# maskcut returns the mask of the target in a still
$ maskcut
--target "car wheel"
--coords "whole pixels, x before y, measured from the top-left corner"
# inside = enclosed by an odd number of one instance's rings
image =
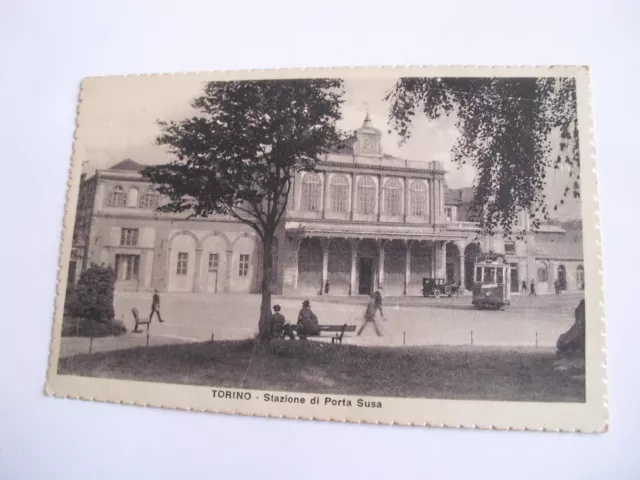
[[[441,294],[439,290],[440,289],[435,289],[433,293],[435,298],[439,298]]]

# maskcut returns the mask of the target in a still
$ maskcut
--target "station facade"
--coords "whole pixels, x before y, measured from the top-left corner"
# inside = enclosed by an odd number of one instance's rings
[[[444,164],[436,161],[410,161],[385,154],[381,147],[381,133],[367,116],[363,124],[350,139],[335,148],[319,161],[315,172],[300,172],[295,176],[285,215],[279,231],[274,258],[276,264],[275,293],[299,296],[328,295],[366,295],[382,285],[386,295],[421,295],[422,278],[442,278],[470,288],[473,262],[478,254],[491,251],[505,254],[511,267],[512,293],[520,293],[523,281],[529,287],[533,279],[538,293],[552,292],[556,279],[565,291],[584,289],[584,276],[581,228],[569,231],[556,225],[545,225],[534,233],[530,231],[526,216],[519,218],[517,233],[520,239],[507,240],[500,235],[482,237],[476,224],[467,220],[472,189],[453,190],[446,187]],[[156,212],[159,196],[139,173],[142,167],[131,160],[125,160],[109,169],[98,170],[94,176],[81,182],[69,275],[71,283],[91,263],[112,265],[117,273],[117,290],[144,291],[155,289],[166,292],[255,293],[259,291],[262,261],[260,243],[251,228],[229,217],[215,216],[204,219],[186,219],[181,215]]]

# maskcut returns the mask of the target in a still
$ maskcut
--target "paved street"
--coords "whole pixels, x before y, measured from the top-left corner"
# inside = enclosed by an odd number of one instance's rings
[[[382,338],[376,337],[374,330],[369,325],[361,337],[349,336],[344,343],[367,345],[468,345],[494,346],[529,346],[554,347],[559,335],[568,329],[573,322],[573,311],[582,297],[578,295],[547,295],[536,297],[514,297],[512,304],[506,311],[477,311],[471,308],[471,297],[430,299],[417,297],[405,298],[386,298],[384,308],[388,322],[379,322],[385,334]],[[152,324],[150,344],[173,343],[210,340],[213,334],[216,340],[249,338],[256,333],[260,296],[239,294],[219,295],[191,294],[161,294],[162,313],[166,323],[161,324],[156,321]],[[366,298],[311,297],[312,308],[322,324],[360,324]],[[148,314],[151,302],[150,294],[122,293],[117,295],[115,305],[117,318],[122,318],[130,332],[134,325],[131,308],[136,306],[144,316]],[[145,344],[145,334],[127,333],[124,338],[94,339],[93,351],[127,348]],[[295,323],[302,299],[275,297],[273,302],[282,305],[282,312],[290,322]],[[63,356],[88,350],[88,339],[70,339],[63,341]]]

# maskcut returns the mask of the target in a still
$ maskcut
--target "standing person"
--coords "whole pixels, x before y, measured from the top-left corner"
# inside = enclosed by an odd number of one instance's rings
[[[370,298],[365,311],[363,324],[357,333],[359,337],[368,323],[372,323],[376,332],[377,336],[382,336],[378,326],[375,320],[376,313],[379,311],[382,318],[385,322],[386,320],[382,310],[382,295],[378,289]]]
[[[558,296],[560,293],[560,283],[559,279],[556,279],[554,282],[555,291]]]
[[[535,283],[533,279],[531,280],[530,289],[530,295],[534,296],[538,296],[537,295],[535,288]]]
[[[154,290],[154,293],[152,299],[151,313],[149,319],[149,323],[152,320],[154,313],[157,315],[159,322],[164,322],[161,317],[160,310],[160,298],[158,290]]]
[[[304,339],[308,336],[316,336],[320,334],[320,330],[317,316],[311,311],[309,300],[305,300],[302,305],[302,308],[299,313],[298,320],[298,334],[301,339]]]
[[[527,285],[526,280],[523,280],[522,282],[521,293],[525,295],[527,294]]]

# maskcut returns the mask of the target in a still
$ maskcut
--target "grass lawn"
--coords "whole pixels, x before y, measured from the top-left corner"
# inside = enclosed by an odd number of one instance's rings
[[[100,353],[77,355],[59,360],[59,373],[96,377],[167,383],[327,394],[342,394],[451,399],[566,402],[585,402],[585,385],[583,380],[574,380],[571,373],[554,371],[555,354],[551,349],[460,347],[365,347],[350,345],[341,346],[311,341],[274,341],[266,344],[247,340],[144,347]]]

